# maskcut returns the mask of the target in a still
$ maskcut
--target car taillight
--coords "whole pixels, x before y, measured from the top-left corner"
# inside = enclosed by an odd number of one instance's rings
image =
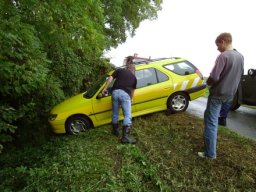
[[[201,72],[197,69],[196,72],[203,81],[203,76]]]

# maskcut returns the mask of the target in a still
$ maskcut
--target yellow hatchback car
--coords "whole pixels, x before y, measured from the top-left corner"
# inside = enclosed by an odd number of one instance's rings
[[[133,60],[136,65],[136,70],[135,74],[137,79],[137,86],[132,103],[132,117],[135,117],[155,112],[168,110],[172,113],[174,113],[186,111],[190,101],[202,96],[205,94],[206,85],[202,75],[198,69],[193,64],[186,60],[181,58],[160,58],[162,59],[146,60]],[[113,71],[101,78],[95,85],[85,92],[70,98],[59,104],[52,109],[49,118],[49,122],[54,133],[61,134],[59,133],[77,134],[92,127],[97,127],[106,124],[111,123],[112,108],[111,97],[111,87],[113,84],[109,86],[108,96],[103,96],[101,92],[109,75],[113,74]],[[123,118],[122,113],[120,119],[121,121]]]

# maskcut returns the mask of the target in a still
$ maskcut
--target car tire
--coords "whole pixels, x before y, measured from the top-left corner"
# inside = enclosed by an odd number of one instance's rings
[[[239,102],[238,101],[238,95],[236,94],[233,100],[231,105],[230,110],[233,111],[237,110],[240,106]]]
[[[189,99],[187,95],[186,94],[182,92],[177,92],[179,93],[174,93],[174,94],[170,96],[167,102],[167,106],[168,110],[172,113],[176,113],[186,111],[187,108],[189,103]]]
[[[75,115],[77,116],[73,116],[68,119],[66,123],[65,130],[66,128],[66,133],[70,135],[77,135],[87,130],[92,127],[90,120],[86,117],[79,115]]]

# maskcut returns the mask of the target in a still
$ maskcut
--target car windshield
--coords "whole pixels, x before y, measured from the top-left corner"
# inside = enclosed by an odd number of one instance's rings
[[[99,89],[105,82],[108,77],[108,75],[105,75],[101,77],[94,85],[95,86],[93,86],[86,91],[84,95],[85,98],[92,98]]]

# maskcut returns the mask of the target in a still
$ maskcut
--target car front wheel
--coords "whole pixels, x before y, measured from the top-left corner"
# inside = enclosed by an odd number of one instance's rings
[[[91,128],[91,123],[88,118],[83,116],[77,115],[72,117],[71,117],[67,120],[66,125],[66,132],[71,135],[75,135],[79,134],[84,131],[89,130],[87,129]]]
[[[189,100],[187,95],[181,92],[177,93],[175,93],[169,98],[167,102],[167,106],[168,110],[170,110],[171,113],[176,113],[186,111],[187,108],[189,103]]]

